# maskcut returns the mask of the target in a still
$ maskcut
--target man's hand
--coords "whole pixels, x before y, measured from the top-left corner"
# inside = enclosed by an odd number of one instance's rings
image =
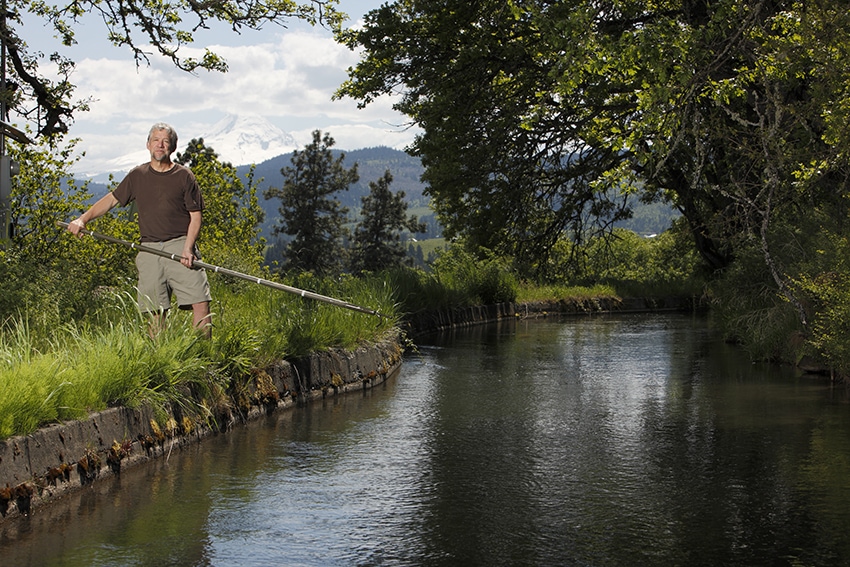
[[[188,268],[192,268],[194,259],[193,246],[184,246],[181,256],[181,263]]]
[[[114,207],[119,204],[116,198],[109,192],[101,198],[78,218],[68,223],[68,231],[77,236],[81,236],[87,222],[91,222],[106,213]]]
[[[76,236],[83,236],[83,229],[85,229],[85,223],[80,217],[68,223],[67,230]]]

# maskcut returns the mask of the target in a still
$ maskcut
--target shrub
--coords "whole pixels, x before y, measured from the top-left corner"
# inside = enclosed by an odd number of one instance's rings
[[[611,236],[595,238],[589,242],[583,251],[585,262],[580,274],[573,283],[603,284],[612,285],[621,296],[645,296],[649,297],[701,295],[705,284],[705,278],[701,271],[701,262],[681,222],[677,222],[672,229],[652,238],[642,237],[631,231],[616,228]]]
[[[796,332],[800,332],[800,323],[792,306],[782,298],[758,248],[751,247],[740,251],[735,261],[711,284],[712,312],[714,324],[726,339],[741,344],[754,359],[789,360],[795,356],[789,339]]]
[[[452,245],[446,251],[441,252],[434,264],[434,272],[439,281],[448,288],[454,290],[463,297],[466,305],[479,304],[490,304],[515,301],[519,285],[507,259],[498,257],[483,249],[479,249],[476,255],[459,245]]]

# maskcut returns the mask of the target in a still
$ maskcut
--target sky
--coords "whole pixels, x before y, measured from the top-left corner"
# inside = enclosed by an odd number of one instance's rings
[[[76,29],[78,44],[62,52],[77,62],[71,81],[76,85],[76,98],[92,97],[89,111],[77,113],[68,135],[81,140],[77,147],[86,154],[74,170],[81,172],[109,171],[108,163],[133,152],[144,151],[145,139],[151,124],[162,121],[173,124],[183,142],[208,134],[215,123],[230,114],[258,114],[294,138],[300,148],[310,142],[313,130],[319,129],[335,138],[337,149],[348,150],[383,145],[401,149],[412,141],[416,130],[405,127],[405,118],[392,110],[392,100],[378,100],[361,110],[353,99],[331,100],[333,93],[347,77],[346,70],[357,63],[359,55],[334,42],[330,31],[293,21],[289,27],[269,26],[258,32],[248,30],[239,35],[225,27],[198,35],[192,48],[181,48],[181,54],[200,56],[206,46],[224,58],[230,68],[227,73],[200,71],[193,75],[176,69],[170,61],[152,54],[149,66],[136,67],[129,50],[114,47],[105,39],[106,28],[92,16]],[[28,46],[50,53],[58,46],[40,22],[26,22],[25,33]],[[346,27],[355,26],[363,14],[380,5],[381,0],[340,0],[340,10],[350,15]],[[21,127],[22,123],[11,116],[9,121]]]

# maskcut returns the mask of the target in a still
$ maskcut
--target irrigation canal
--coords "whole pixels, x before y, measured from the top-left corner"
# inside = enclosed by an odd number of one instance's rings
[[[718,340],[702,317],[683,315],[629,315],[505,322],[444,333],[419,342],[419,351],[408,355],[399,373],[380,387],[276,414],[99,483],[31,516],[0,526],[0,564],[14,566],[304,566],[685,565],[850,565],[850,405],[846,388],[778,366],[751,363],[743,352]]]

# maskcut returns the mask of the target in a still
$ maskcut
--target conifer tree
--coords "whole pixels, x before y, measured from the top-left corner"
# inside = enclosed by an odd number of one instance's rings
[[[301,272],[311,271],[318,275],[328,275],[338,273],[344,265],[345,250],[342,243],[347,232],[344,225],[348,211],[334,195],[360,180],[356,164],[348,170],[344,165],[345,153],[340,153],[335,159],[331,149],[335,142],[329,134],[322,135],[321,130],[314,130],[313,141],[302,151],[295,151],[291,159],[292,165],[280,169],[284,179],[282,188],[269,188],[264,195],[266,199],[278,198],[281,202],[279,209],[280,218],[272,228],[272,235],[284,234],[292,238],[286,245],[284,269]]]
[[[406,218],[407,204],[404,200],[405,194],[402,190],[394,195],[389,189],[393,177],[388,169],[378,181],[369,183],[370,193],[362,198],[362,218],[355,231],[352,258],[352,271],[375,271],[410,263],[406,255],[405,249],[400,237],[400,232],[405,229],[413,233],[423,232],[426,226],[413,216]]]

